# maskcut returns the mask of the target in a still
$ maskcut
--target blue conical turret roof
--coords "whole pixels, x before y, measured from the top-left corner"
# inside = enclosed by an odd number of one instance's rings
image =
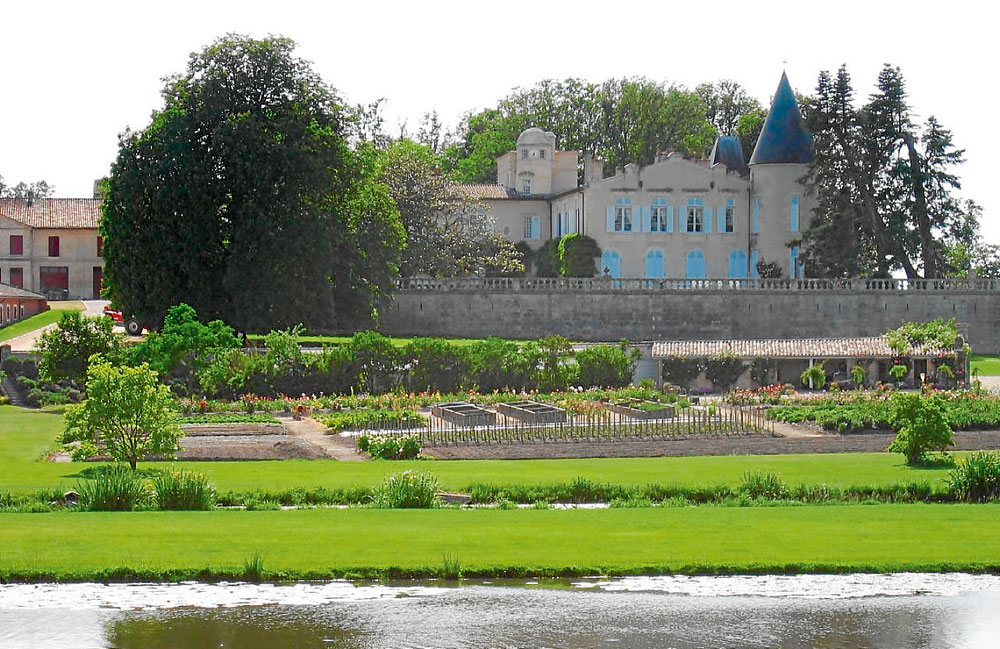
[[[724,164],[729,170],[737,172],[741,175],[747,175],[748,171],[741,145],[738,137],[734,136],[722,136],[717,139],[710,154],[709,159],[711,165],[720,164]]]
[[[805,129],[795,97],[784,71],[749,164],[811,163],[813,159],[810,135]]]

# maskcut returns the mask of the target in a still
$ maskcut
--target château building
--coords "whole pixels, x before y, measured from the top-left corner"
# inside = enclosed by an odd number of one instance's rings
[[[464,185],[465,192],[488,203],[498,231],[514,242],[525,241],[533,250],[568,233],[579,233],[595,238],[602,251],[600,273],[621,278],[745,278],[757,276],[757,264],[763,260],[777,265],[784,277],[802,277],[798,241],[808,224],[812,203],[801,182],[812,159],[811,139],[804,127],[795,96],[786,77],[783,73],[761,133],[747,165],[738,137],[719,136],[707,160],[690,160],[678,153],[662,154],[653,165],[630,164],[605,178],[600,161],[584,155],[582,174],[578,173],[579,152],[556,150],[556,135],[532,127],[520,134],[515,149],[497,159],[498,182],[494,185]]]

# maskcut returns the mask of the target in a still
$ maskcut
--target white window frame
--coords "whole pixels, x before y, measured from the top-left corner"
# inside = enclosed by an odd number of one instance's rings
[[[735,233],[735,199],[728,199],[725,207],[724,220],[724,233]]]
[[[531,183],[530,179],[524,179],[522,186],[523,192],[522,192],[524,196],[531,196]]]
[[[685,232],[692,233],[705,233],[704,212],[704,200],[701,198],[689,198],[687,208],[685,214]]]

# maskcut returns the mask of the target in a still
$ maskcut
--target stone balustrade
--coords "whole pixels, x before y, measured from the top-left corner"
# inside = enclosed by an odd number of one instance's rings
[[[620,279],[607,277],[585,278],[490,278],[472,277],[450,278],[414,278],[397,278],[395,290],[407,292],[560,292],[672,292],[676,291],[721,292],[760,291],[791,293],[924,293],[931,292],[954,293],[1000,293],[1000,280],[986,279],[880,279],[871,278],[827,279],[812,278],[792,279]]]

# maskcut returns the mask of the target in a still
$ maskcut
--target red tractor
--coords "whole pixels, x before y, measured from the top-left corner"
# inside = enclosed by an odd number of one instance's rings
[[[154,326],[149,322],[147,322],[148,318],[142,318],[135,316],[125,317],[121,310],[115,309],[109,306],[103,309],[104,315],[112,319],[114,323],[123,326],[127,334],[131,336],[139,336],[144,329],[148,331],[155,331]]]

